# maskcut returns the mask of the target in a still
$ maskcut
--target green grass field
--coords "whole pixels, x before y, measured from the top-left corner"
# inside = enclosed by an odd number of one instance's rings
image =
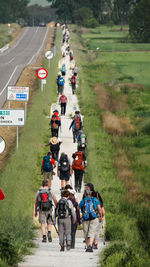
[[[50,5],[50,3],[48,1],[44,0],[30,0],[29,5],[29,6],[34,5],[36,4],[44,7]]]
[[[0,24],[0,48],[1,48],[5,45],[9,43],[11,40],[12,42],[12,33],[14,31],[20,26],[14,23],[11,24],[11,30],[12,30],[11,34],[9,28],[8,30],[8,25],[6,24]]]
[[[49,113],[51,103],[56,100],[57,93],[55,78],[56,80],[57,67],[59,56],[58,55],[52,59],[46,86],[45,86],[43,94],[40,88],[40,82],[32,104],[28,113],[26,123],[22,129],[19,136],[19,148],[18,152],[14,150],[8,164],[5,167],[0,176],[0,181],[1,187],[5,193],[6,197],[4,201],[1,203],[0,210],[1,217],[0,222],[0,266],[3,267],[8,265],[13,267],[21,258],[22,254],[27,253],[28,249],[33,245],[31,241],[34,235],[33,212],[36,192],[41,185],[42,177],[40,174],[40,168],[43,155],[49,150],[42,148],[44,143],[48,142],[50,134],[49,125],[49,121],[46,117]],[[61,35],[58,34],[56,40],[56,45],[59,46]],[[42,65],[43,67],[47,68],[47,60],[45,59]],[[6,262],[5,265],[2,261]]]
[[[150,154],[149,146],[150,142],[150,93],[149,88],[150,80],[149,75],[150,67],[150,52],[135,52],[123,53],[119,51],[113,52],[102,52],[98,50],[88,50],[87,42],[96,46],[98,41],[101,42],[98,38],[99,30],[103,31],[103,37],[107,38],[106,45],[110,46],[110,41],[116,43],[116,38],[122,37],[128,34],[127,31],[119,32],[118,27],[114,27],[116,32],[111,32],[109,28],[102,27],[92,30],[78,29],[73,26],[72,39],[72,48],[75,54],[76,63],[80,68],[80,81],[78,93],[81,111],[84,116],[84,130],[87,135],[88,144],[87,151],[88,166],[85,179],[94,183],[96,189],[100,191],[104,200],[104,206],[106,210],[106,240],[111,241],[101,257],[102,266],[136,266],[150,266],[149,254],[150,236],[149,232],[150,218],[149,206],[150,186],[150,170],[149,166]],[[124,134],[117,134],[114,128],[115,124],[112,120],[112,115],[116,118],[129,119],[133,126],[134,131],[126,133],[123,127]],[[105,115],[111,116],[109,120],[109,128],[104,129],[101,117]],[[96,83],[99,85],[97,92],[93,89]],[[122,43],[122,50],[126,48],[126,44]],[[132,44],[135,51],[137,48],[136,44]],[[97,94],[100,90],[101,94]]]

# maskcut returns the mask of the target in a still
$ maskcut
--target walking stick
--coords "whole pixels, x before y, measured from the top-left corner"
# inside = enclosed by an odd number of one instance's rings
[[[59,237],[59,233],[57,228],[53,220],[52,215],[49,214],[49,216],[53,224],[57,234],[58,234]]]

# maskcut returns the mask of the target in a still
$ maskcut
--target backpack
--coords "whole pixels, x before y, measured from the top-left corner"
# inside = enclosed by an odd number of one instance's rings
[[[53,114],[52,119],[52,128],[54,129],[58,129],[59,125],[58,124],[58,119],[55,114],[54,116]]]
[[[83,152],[79,151],[80,152],[75,152],[74,155],[73,167],[72,165],[73,169],[75,169],[84,170],[83,163]]]
[[[66,172],[70,170],[70,166],[69,161],[67,155],[66,157],[60,158],[60,167],[59,165],[60,170]]]
[[[58,81],[58,85],[62,86],[63,84],[64,86],[64,81],[63,77],[60,77]]]
[[[52,206],[53,208],[52,199],[52,195],[50,191],[50,188],[46,189],[48,188],[44,189],[45,188],[39,190],[38,201],[39,209],[42,211],[48,211],[52,212]]]
[[[72,76],[71,81],[72,84],[76,84],[76,80],[75,76]]]
[[[74,128],[75,130],[79,130],[81,127],[81,117],[79,116],[78,115],[75,119],[75,124]]]
[[[84,198],[83,201],[84,201],[83,216],[83,220],[85,221],[92,220],[96,218],[97,218],[97,214],[94,208],[94,199],[95,198],[91,197],[88,199]]]
[[[67,200],[63,198],[59,200],[57,204],[56,211],[56,217],[57,215],[59,219],[63,219],[68,217],[70,214],[69,204]]]
[[[53,170],[53,166],[52,166],[50,157],[48,156],[44,156],[43,159],[44,161],[42,169],[43,167],[43,171],[47,172],[51,172]]]
[[[82,148],[85,148],[86,146],[86,138],[85,134],[81,134],[79,137],[78,146]]]

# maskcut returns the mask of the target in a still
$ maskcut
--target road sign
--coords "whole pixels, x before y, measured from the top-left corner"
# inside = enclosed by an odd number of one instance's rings
[[[37,77],[40,79],[44,79],[48,76],[48,72],[45,68],[41,68],[37,70]]]
[[[8,110],[4,109],[0,109],[0,126],[23,126],[25,123],[25,114],[24,110],[18,109],[19,110],[15,109],[14,110],[12,109],[6,109]]]
[[[29,99],[29,87],[22,87],[12,86],[8,86],[7,93],[7,100],[10,101],[28,101]]]
[[[52,59],[53,57],[53,52],[52,51],[48,51],[45,53],[45,57],[48,59]]]
[[[0,154],[2,154],[4,152],[6,145],[5,141],[0,135]]]
[[[4,200],[5,198],[5,196],[1,188],[0,189],[0,200]]]

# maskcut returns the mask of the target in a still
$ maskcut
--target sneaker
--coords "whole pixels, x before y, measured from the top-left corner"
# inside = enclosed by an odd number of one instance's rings
[[[69,245],[66,246],[67,251],[69,251],[71,248],[71,246]]]
[[[47,241],[46,235],[43,235],[43,239],[42,242],[46,243]]]
[[[87,249],[86,248],[86,252],[93,252],[93,250],[92,246],[89,245]]]
[[[66,242],[66,248],[68,252],[71,248],[71,242],[69,241]]]
[[[52,242],[52,238],[51,233],[52,232],[48,231],[48,241],[51,242]]]
[[[60,251],[65,251],[64,245],[63,247],[62,245]]]

